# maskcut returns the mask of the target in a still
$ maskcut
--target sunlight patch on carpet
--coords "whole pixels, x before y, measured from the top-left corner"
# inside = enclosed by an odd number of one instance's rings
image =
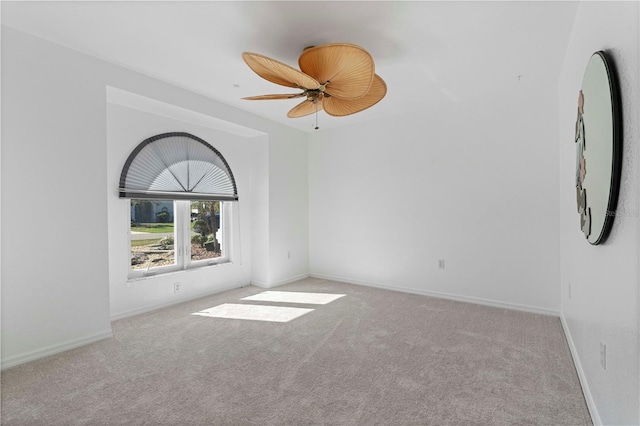
[[[206,309],[202,311],[191,314],[202,316],[218,318],[224,318],[276,322],[287,322],[313,311],[314,309],[295,308],[287,307],[281,307],[258,305],[238,304],[226,303],[221,305]]]
[[[317,304],[322,305],[327,304],[346,295],[344,294],[317,293],[301,292],[275,291],[263,291],[265,292],[243,298],[242,300],[264,301],[271,302],[297,303],[304,304]]]

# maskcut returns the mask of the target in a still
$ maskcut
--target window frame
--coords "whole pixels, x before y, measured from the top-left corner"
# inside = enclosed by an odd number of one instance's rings
[[[186,270],[209,266],[230,262],[229,249],[229,230],[228,225],[229,221],[227,219],[229,207],[231,203],[217,200],[220,204],[220,220],[219,229],[221,233],[220,243],[221,249],[221,255],[215,258],[205,259],[194,261],[191,258],[191,250],[190,231],[186,231],[189,236],[188,241],[184,242],[184,252],[185,265],[184,269]],[[190,203],[198,200],[189,200],[186,207],[188,211],[186,213],[190,222],[191,212]]]
[[[128,245],[128,280],[134,280],[212,266],[226,263],[230,263],[230,222],[227,217],[230,213],[232,203],[219,200],[220,206],[220,222],[219,229],[221,233],[220,242],[222,255],[214,258],[192,261],[191,256],[191,202],[196,200],[173,199],[174,237],[174,264],[137,269],[133,269],[131,263],[131,203],[134,198],[129,200],[129,207],[128,212],[129,216]]]

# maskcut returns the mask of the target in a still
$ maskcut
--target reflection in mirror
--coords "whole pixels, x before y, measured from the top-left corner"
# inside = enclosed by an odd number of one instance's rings
[[[621,152],[621,140],[620,111],[617,87],[611,64],[603,52],[597,52],[591,57],[584,74],[582,88],[578,97],[578,109],[575,132],[576,152],[576,181],[577,209],[580,216],[580,228],[589,242],[595,245],[604,242],[610,230],[615,216],[620,176]]]

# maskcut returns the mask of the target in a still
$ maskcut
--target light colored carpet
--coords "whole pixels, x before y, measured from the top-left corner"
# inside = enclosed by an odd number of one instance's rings
[[[113,323],[114,338],[10,369],[2,373],[2,424],[11,425],[310,425],[590,425],[591,421],[563,332],[558,318],[332,282],[311,278],[277,288],[281,291],[337,293],[346,295],[323,306],[240,299],[264,291],[252,285]],[[191,314],[225,303],[308,308],[312,311],[285,323],[219,318]]]

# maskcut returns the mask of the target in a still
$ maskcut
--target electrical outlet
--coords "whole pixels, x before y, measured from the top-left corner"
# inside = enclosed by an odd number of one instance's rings
[[[607,358],[606,360],[607,356],[606,343],[601,341],[600,344],[600,362],[603,369],[606,370]]]
[[[290,259],[291,259],[291,251],[289,250],[287,250],[287,258]]]
[[[181,284],[179,282],[175,282],[177,283],[174,283],[174,293],[176,293],[180,292],[181,288]]]
[[[444,259],[440,259],[439,261],[438,259],[438,268],[440,269],[444,269],[445,267],[445,261]]]

